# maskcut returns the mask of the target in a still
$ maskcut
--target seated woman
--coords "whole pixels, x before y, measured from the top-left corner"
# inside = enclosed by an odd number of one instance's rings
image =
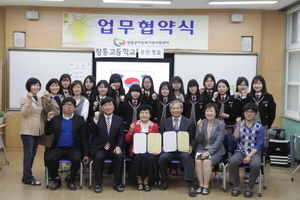
[[[149,177],[158,178],[157,156],[159,152],[151,154],[150,153],[144,154],[133,154],[133,133],[159,133],[159,129],[157,124],[149,120],[151,117],[152,111],[152,107],[146,104],[142,104],[138,109],[138,113],[140,120],[134,121],[136,122],[131,123],[130,128],[126,136],[126,141],[131,142],[131,146],[129,149],[130,154],[132,157],[132,162],[131,171],[132,177],[137,177],[137,189],[140,190],[150,191],[149,182],[148,184]]]
[[[200,119],[197,123],[196,141],[197,143],[195,165],[197,177],[199,183],[199,187],[197,190],[198,194],[208,195],[210,191],[209,188],[209,182],[211,177],[212,171],[212,166],[217,164],[221,161],[222,157],[226,152],[226,151],[223,145],[223,141],[225,134],[225,124],[221,121],[216,118],[219,114],[219,110],[216,104],[212,103],[208,103],[204,109],[206,119],[202,120]]]

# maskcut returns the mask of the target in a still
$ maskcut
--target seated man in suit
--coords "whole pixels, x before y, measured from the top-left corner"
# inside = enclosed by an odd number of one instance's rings
[[[89,147],[88,136],[86,132],[86,125],[83,117],[75,114],[74,112],[75,110],[76,102],[73,97],[66,97],[62,102],[62,115],[55,116],[55,114],[53,111],[49,112],[47,117],[45,128],[45,134],[48,135],[54,134],[54,138],[51,147],[50,151],[46,155],[46,166],[48,167],[49,173],[54,182],[50,189],[50,190],[54,190],[58,189],[61,185],[61,180],[58,174],[58,169],[59,165],[58,160],[65,158],[71,161],[72,165],[71,164],[70,178],[68,181],[68,186],[70,190],[76,190],[76,187],[74,183],[75,177],[80,167],[80,162],[88,162],[89,158]]]
[[[179,100],[175,100],[170,103],[170,112],[172,116],[162,121],[160,125],[160,132],[171,131],[185,131],[189,132],[190,147],[188,152],[165,152],[160,155],[158,162],[159,169],[161,173],[161,180],[162,182],[159,188],[161,190],[165,190],[168,188],[167,173],[168,164],[174,159],[178,159],[181,161],[185,171],[184,176],[184,180],[189,182],[189,196],[193,197],[198,196],[194,188],[194,166],[193,159],[190,154],[191,154],[193,150],[196,146],[195,135],[195,126],[192,120],[182,116],[183,108],[183,103]]]
[[[102,192],[102,183],[103,163],[106,158],[113,160],[114,164],[114,183],[113,187],[116,191],[120,192],[124,192],[124,185],[121,184],[123,167],[124,165],[124,156],[121,150],[124,144],[125,137],[122,118],[114,114],[113,113],[115,109],[115,103],[113,99],[109,98],[106,98],[101,101],[101,104],[103,113],[95,112],[94,118],[91,121],[88,132],[94,135],[90,150],[93,161],[96,183],[94,190],[95,193],[99,193]]]
[[[233,192],[232,190],[231,195],[235,197],[240,194],[239,166],[244,163],[245,164],[249,164],[250,168],[250,176],[247,188],[243,196],[249,198],[253,196],[253,188],[256,180],[259,175],[261,164],[261,151],[263,147],[264,137],[264,127],[259,123],[255,119],[259,109],[255,103],[247,103],[243,108],[245,120],[244,118],[243,122],[239,116],[236,121],[234,128],[233,140],[237,143],[237,148],[232,156],[229,161],[229,169],[230,177],[232,178],[234,187]]]

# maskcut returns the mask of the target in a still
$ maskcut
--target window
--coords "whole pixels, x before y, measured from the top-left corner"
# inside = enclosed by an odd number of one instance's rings
[[[298,10],[291,13],[287,13],[287,24],[286,31],[287,35],[286,42],[286,56],[285,75],[284,106],[284,116],[295,120],[300,121],[300,63],[300,7]]]

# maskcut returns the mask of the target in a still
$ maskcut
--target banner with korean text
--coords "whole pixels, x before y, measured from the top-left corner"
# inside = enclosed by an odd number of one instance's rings
[[[110,47],[136,48],[143,47],[157,47],[165,49],[189,49],[208,50],[208,26],[209,20],[208,16],[203,16],[181,15],[176,16],[166,15],[159,16],[139,15],[113,15],[64,13],[63,30],[62,45],[68,47],[97,47],[101,46]]]

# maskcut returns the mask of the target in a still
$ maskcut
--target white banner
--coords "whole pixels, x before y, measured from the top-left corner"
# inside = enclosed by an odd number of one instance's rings
[[[95,48],[95,58],[112,57],[125,57],[136,58],[136,49],[134,48],[113,48],[101,47],[103,48],[97,47],[99,48]]]
[[[117,47],[128,48],[149,47],[169,49],[191,49],[208,50],[208,16],[201,16],[177,15],[173,16],[167,15],[158,16],[130,15],[79,14],[75,13],[64,13],[63,30],[62,45],[70,47]]]
[[[163,59],[164,57],[164,49],[162,48],[139,48],[138,51],[138,58],[146,59],[150,58],[155,59],[153,58],[158,59]]]

